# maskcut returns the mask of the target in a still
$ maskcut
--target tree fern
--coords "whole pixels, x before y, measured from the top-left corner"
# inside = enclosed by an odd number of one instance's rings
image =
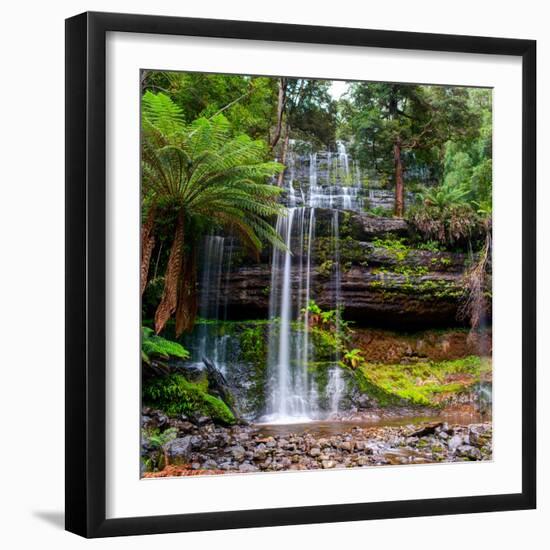
[[[142,150],[142,188],[146,204],[156,209],[160,216],[164,209],[178,212],[187,225],[206,227],[219,226],[238,237],[253,254],[257,255],[264,241],[283,248],[285,247],[269,220],[285,210],[278,202],[279,188],[267,182],[284,168],[281,164],[266,160],[267,150],[265,143],[243,135],[232,136],[232,129],[226,118],[220,114],[209,119],[201,118],[187,124],[183,119],[181,110],[166,94],[146,92],[143,97]],[[174,254],[170,254],[165,276],[165,291],[157,312],[155,329],[157,334],[177,308],[186,307],[191,308],[191,299],[178,294],[178,299],[174,299],[174,289],[182,287],[178,283],[185,264],[183,242],[180,235]],[[175,317],[188,318],[192,313],[178,310],[182,314]]]

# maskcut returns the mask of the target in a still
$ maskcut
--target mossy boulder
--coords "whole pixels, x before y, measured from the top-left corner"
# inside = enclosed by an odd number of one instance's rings
[[[409,365],[373,364],[365,363],[353,371],[358,385],[363,392],[374,396],[381,405],[389,405],[400,404],[441,408],[458,394],[469,392],[482,380],[490,379],[491,367],[491,359],[477,356],[469,356],[464,358],[451,361],[417,363]]]
[[[172,374],[165,376],[159,376],[144,382],[143,391],[143,401],[145,405],[160,409],[170,416],[177,416],[183,414],[193,417],[207,416],[222,424],[233,424],[236,420],[234,415],[226,403],[220,399],[208,393],[207,383],[203,381],[194,383],[189,381],[181,374]]]

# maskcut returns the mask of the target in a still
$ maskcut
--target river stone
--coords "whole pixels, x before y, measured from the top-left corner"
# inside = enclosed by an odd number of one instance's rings
[[[379,445],[375,443],[369,442],[365,444],[365,448],[364,450],[365,454],[376,454],[379,449]]]
[[[259,471],[257,467],[249,463],[244,463],[239,465],[239,472],[244,473],[248,473],[255,472]]]
[[[261,461],[265,460],[267,455],[266,448],[265,444],[261,443],[256,447],[256,448],[253,456],[255,460]]]
[[[175,462],[188,460],[192,451],[192,442],[193,436],[186,436],[181,438],[177,438],[167,443],[164,447],[164,449],[170,462]]]
[[[457,435],[454,435],[449,441],[448,446],[449,450],[453,452],[461,445],[463,444],[463,440],[461,436]]]
[[[317,457],[321,455],[321,451],[320,448],[316,447],[315,447],[311,449],[310,448],[309,455],[312,457]]]
[[[324,469],[328,469],[335,468],[337,464],[334,460],[323,460],[322,462],[322,466]]]
[[[353,448],[353,446],[352,442],[348,441],[345,441],[340,443],[339,448],[346,451],[351,452]]]
[[[218,469],[218,464],[213,460],[212,459],[208,459],[203,463],[202,468],[208,470],[214,469]]]
[[[141,419],[141,423],[142,427],[144,427],[151,422],[151,417],[144,415],[142,415]]]
[[[457,448],[457,455],[468,458],[472,460],[481,460],[482,456],[481,451],[477,448],[470,445],[462,445]]]
[[[470,444],[479,447],[484,446],[490,439],[490,433],[485,430],[483,426],[471,426],[469,434]]]
[[[240,462],[244,460],[245,456],[245,448],[240,445],[239,445],[232,447],[230,450],[232,455],[234,459]]]

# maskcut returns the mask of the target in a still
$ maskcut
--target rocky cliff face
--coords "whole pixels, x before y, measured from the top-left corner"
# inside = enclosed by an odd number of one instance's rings
[[[465,293],[464,274],[469,264],[476,259],[462,253],[439,251],[433,246],[428,250],[422,249],[423,243],[415,243],[413,235],[406,221],[399,219],[384,218],[343,211],[340,214],[340,249],[341,299],[344,306],[344,317],[362,325],[412,327],[462,325],[465,321],[458,318],[459,307]],[[270,258],[266,253],[259,264],[242,263],[233,267],[222,283],[221,293],[230,318],[240,318],[266,315],[269,307],[271,276]],[[329,310],[334,302],[333,256],[330,252],[331,238],[330,222],[333,212],[319,210],[317,216],[311,261],[312,275],[312,294],[319,306]]]

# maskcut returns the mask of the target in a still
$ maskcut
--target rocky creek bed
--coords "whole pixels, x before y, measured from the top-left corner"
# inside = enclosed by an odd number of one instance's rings
[[[296,426],[268,425],[238,425],[227,427],[216,425],[207,418],[195,420],[170,418],[159,411],[144,408],[142,419],[144,431],[151,430],[164,431],[172,428],[173,438],[160,448],[145,438],[142,443],[142,458],[159,459],[159,467],[143,473],[144,477],[163,477],[167,476],[323,469],[489,460],[492,456],[492,425],[490,421],[456,423],[454,417],[425,420],[411,417],[393,421],[389,418],[381,418],[376,422],[364,422],[328,421]]]

